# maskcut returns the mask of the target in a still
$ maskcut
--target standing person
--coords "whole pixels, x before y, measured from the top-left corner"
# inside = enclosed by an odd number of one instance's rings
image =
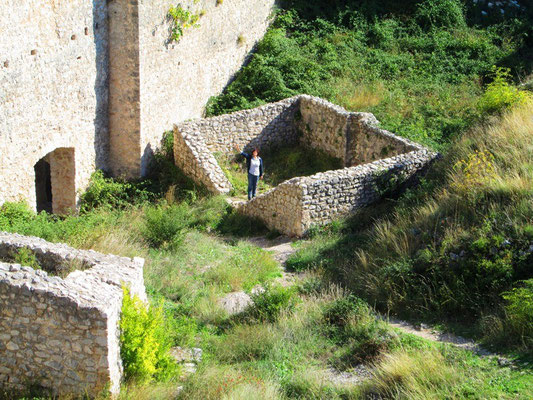
[[[263,161],[259,155],[259,149],[255,148],[251,154],[246,153],[241,151],[238,145],[234,145],[235,148],[241,155],[245,157],[246,161],[248,176],[248,200],[250,200],[256,196],[257,187],[259,179],[263,179]]]

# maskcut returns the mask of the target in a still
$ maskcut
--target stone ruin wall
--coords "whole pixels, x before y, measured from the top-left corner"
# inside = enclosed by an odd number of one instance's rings
[[[346,167],[362,164],[408,152],[423,149],[419,145],[408,140],[397,136],[378,127],[379,123],[372,113],[348,112],[341,107],[320,98],[303,95],[300,98],[300,117],[297,123],[297,127],[302,133],[301,141],[304,145],[322,150],[332,156],[342,160]]]
[[[437,155],[427,150],[420,150],[363,165],[320,173],[311,176],[294,178],[283,183],[250,201],[238,206],[238,210],[247,215],[261,219],[269,229],[278,231],[291,236],[304,236],[313,225],[322,225],[344,216],[348,216],[363,207],[371,204],[379,199],[384,191],[396,189],[396,185],[408,183],[420,173],[424,171]]]
[[[40,265],[45,269],[56,272],[73,262],[85,269],[72,272],[64,279],[49,275],[43,270],[37,270],[9,262],[0,262],[0,388],[16,391],[24,389],[31,385],[50,390],[52,394],[87,394],[95,395],[106,389],[118,394],[122,372],[120,355],[118,326],[122,300],[122,284],[129,286],[132,293],[146,300],[143,276],[144,259],[136,258],[132,259],[87,251],[77,250],[62,244],[53,244],[38,238],[0,232],[0,260],[9,260],[18,249],[26,248],[34,253]]]
[[[288,146],[299,142],[307,146],[320,149],[343,161],[345,168],[309,176],[290,179],[249,202],[237,206],[242,213],[262,219],[268,227],[293,236],[303,236],[313,224],[323,224],[350,213],[377,200],[380,195],[380,185],[384,175],[391,181],[408,180],[424,170],[437,155],[424,147],[379,128],[377,119],[371,113],[352,113],[322,99],[306,95],[302,95],[253,109],[212,118],[192,121],[175,126],[175,157],[177,165],[190,177],[204,185],[214,193],[229,193],[232,187],[213,156],[213,152],[231,153],[235,143],[248,150],[254,147],[271,148],[278,146]]]
[[[200,183],[214,193],[229,193],[232,187],[216,160],[213,153],[236,154],[235,145],[246,151],[250,151],[255,147],[266,149],[298,143],[298,132],[294,122],[298,107],[298,97],[288,99],[252,109],[215,117],[190,121],[176,125],[174,129],[174,155],[177,166],[196,182]]]
[[[303,223],[305,216],[305,210],[306,204],[304,188],[300,184],[301,178],[294,178],[282,183],[263,195],[259,195],[251,201],[242,204],[237,208],[240,212],[249,216],[262,220],[269,229],[278,231],[291,236],[300,236],[304,234],[304,227]]]
[[[145,172],[154,151],[159,148],[162,135],[176,123],[201,116],[208,98],[219,94],[240,68],[256,43],[266,31],[275,0],[231,0],[217,6],[215,0],[186,1],[158,0],[48,0],[3,0],[0,4],[0,128],[0,202],[25,200],[35,208],[36,202],[34,165],[56,149],[66,149],[74,155],[62,169],[71,171],[51,184],[64,197],[54,212],[63,213],[75,208],[79,196],[87,186],[91,175],[97,168],[111,171],[116,176],[138,177]],[[170,6],[179,4],[196,12],[206,10],[198,28],[187,29],[179,44],[169,42],[171,26],[166,16]]]
[[[419,150],[366,164],[318,174],[307,177],[302,177],[297,183],[302,189],[303,193],[302,202],[303,214],[300,230],[292,233],[299,236],[306,233],[311,226],[325,224],[341,217],[350,215],[358,209],[369,205],[378,200],[384,192],[397,189],[397,185],[410,184],[414,178],[428,167],[436,155],[428,150]]]

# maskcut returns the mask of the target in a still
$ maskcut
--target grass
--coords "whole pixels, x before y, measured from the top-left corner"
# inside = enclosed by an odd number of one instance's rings
[[[265,168],[264,179],[259,182],[258,193],[264,192],[291,178],[301,176],[308,176],[317,173],[342,168],[342,162],[320,150],[297,145],[289,148],[285,148],[273,149],[267,152],[261,153]],[[248,180],[245,162],[241,156],[234,157],[221,154],[215,154],[216,158],[219,164],[233,186],[234,190],[233,195],[240,196],[245,196],[247,192]]]
[[[463,2],[451,0],[403,2],[401,7],[398,2],[363,0],[356,3],[345,0],[336,0],[326,3],[316,0],[288,0],[283,3],[275,21],[258,47],[249,64],[243,68],[221,95],[211,99],[208,108],[208,114],[215,115],[256,106],[302,93],[323,97],[352,111],[366,111],[374,113],[384,128],[437,149],[445,149],[453,139],[484,117],[478,106],[478,101],[483,92],[483,85],[491,81],[492,65],[498,65],[513,68],[514,77],[530,73],[526,64],[532,60],[531,52],[523,49],[524,31],[529,23],[526,14],[508,11],[504,21],[489,8],[465,6]],[[493,17],[483,17],[481,11]]]
[[[531,163],[533,159],[530,133],[533,129],[532,106],[528,105],[506,113],[500,119],[480,125],[455,143],[445,159],[435,166],[433,173],[422,187],[408,192],[398,201],[386,202],[352,219],[322,232],[301,246],[298,253],[288,261],[293,269],[320,269],[342,281],[358,294],[383,311],[396,313],[407,317],[467,323],[474,321],[478,333],[488,342],[507,345],[527,351],[531,349],[531,330],[512,333],[507,318],[513,318],[502,297],[503,293],[531,277],[532,255],[529,251],[533,212]]]

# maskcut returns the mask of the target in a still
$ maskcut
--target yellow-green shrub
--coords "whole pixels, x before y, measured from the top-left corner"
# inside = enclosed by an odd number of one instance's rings
[[[484,113],[500,113],[514,106],[521,106],[533,101],[533,96],[528,92],[517,88],[509,83],[511,78],[509,69],[505,68],[494,68],[493,71],[494,80],[488,85],[485,92],[481,97],[478,104],[481,112]]]
[[[179,368],[168,353],[172,343],[166,333],[166,326],[165,317],[162,305],[154,306],[145,304],[136,296],[131,296],[128,289],[124,287],[123,292],[122,314],[120,322],[120,331],[121,355],[126,379],[131,379],[141,382],[146,382],[154,380],[168,380],[178,375]]]

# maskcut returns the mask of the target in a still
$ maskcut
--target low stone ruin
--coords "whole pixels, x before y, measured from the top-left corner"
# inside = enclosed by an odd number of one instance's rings
[[[302,236],[314,225],[324,224],[340,217],[348,215],[377,200],[384,194],[414,180],[436,158],[438,154],[418,144],[379,128],[377,119],[370,113],[348,112],[342,108],[319,98],[301,95],[252,109],[216,117],[185,122],[174,127],[174,152],[176,165],[196,182],[203,185],[215,194],[227,194],[231,192],[232,186],[214,157],[215,152],[226,154],[233,153],[235,144],[248,151],[258,146],[263,151],[299,144],[322,150],[343,162],[345,168],[305,177],[292,178],[250,201],[237,206],[240,212],[263,220],[268,227],[291,236]]]
[[[143,273],[144,260],[140,258],[128,258],[75,249],[63,244],[53,244],[38,238],[0,232],[0,389],[11,391],[23,390],[29,386],[41,388],[54,394],[95,395],[107,390],[118,394],[122,372],[119,342],[119,321],[123,294],[122,285],[128,286],[132,294],[146,300]],[[32,253],[42,269],[34,269],[11,262],[14,255],[23,248]],[[70,272],[65,279],[53,275],[73,263],[83,269]]]

